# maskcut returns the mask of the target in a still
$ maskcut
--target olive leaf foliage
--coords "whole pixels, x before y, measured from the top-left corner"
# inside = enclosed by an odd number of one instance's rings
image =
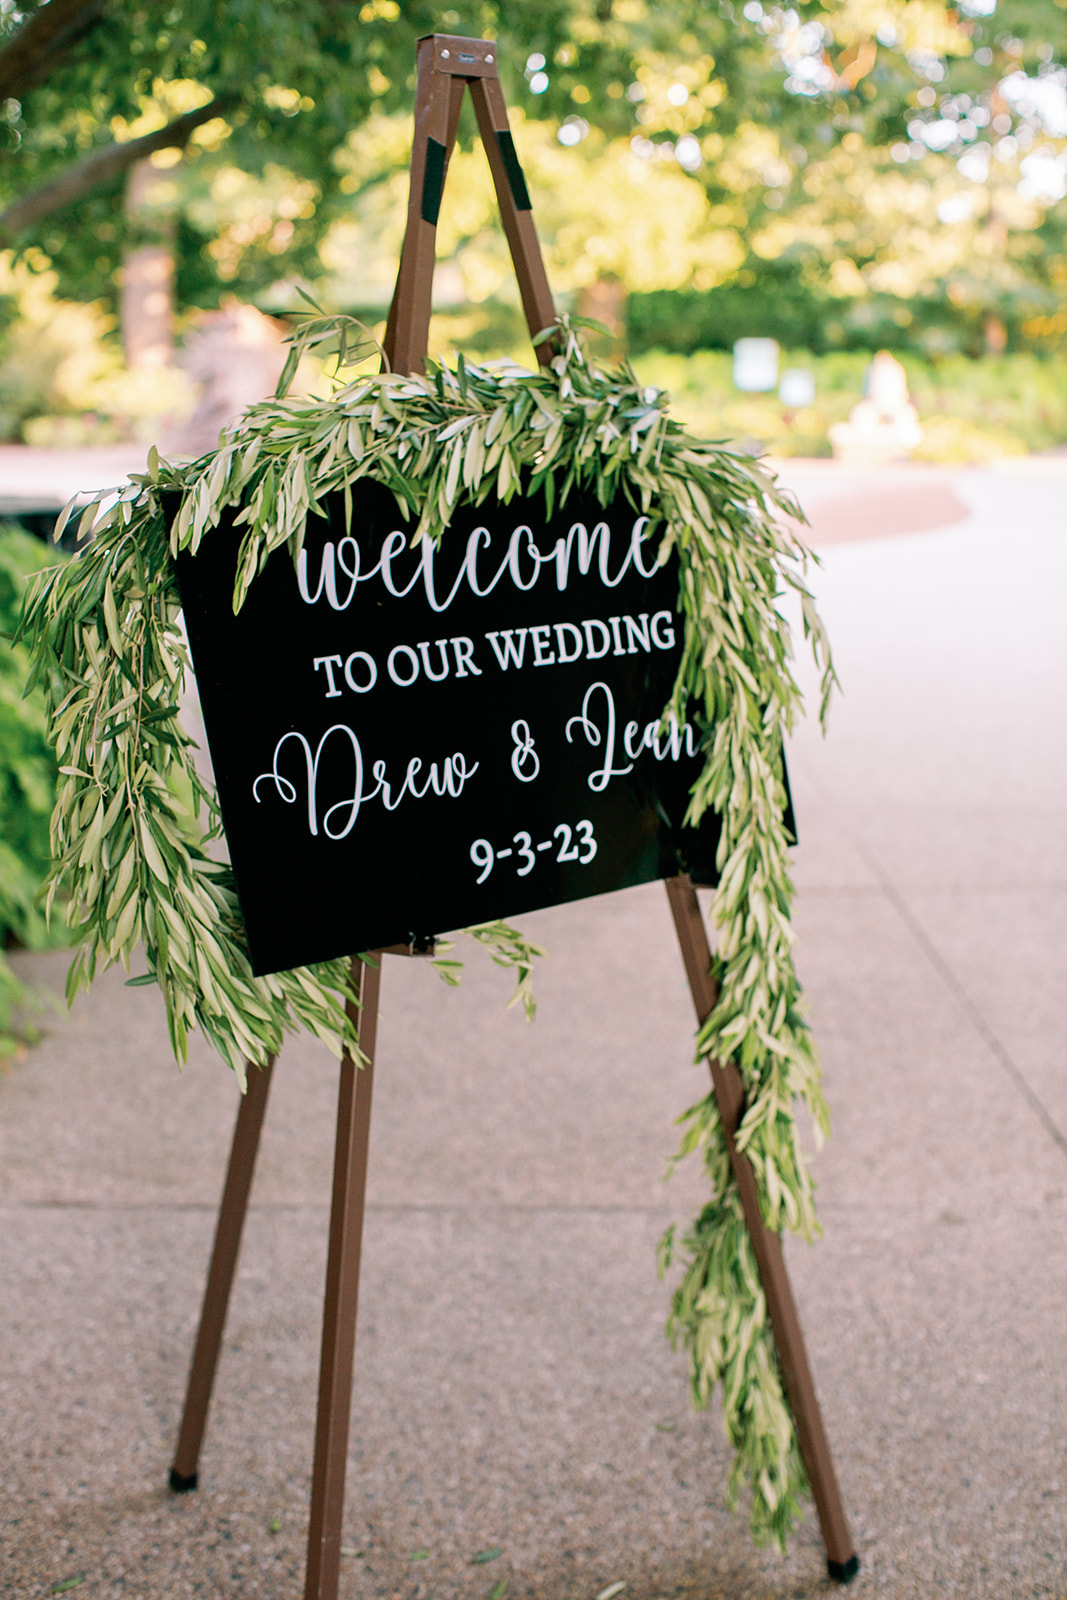
[[[747,1107],[738,1138],[755,1168],[764,1216],[771,1227],[817,1232],[811,1181],[799,1143],[794,1105],[800,1099],[822,1131],[827,1116],[792,957],[782,738],[801,708],[781,594],[794,591],[823,681],[823,711],[834,678],[828,644],[804,579],[804,556],[783,519],[800,513],[761,464],[723,445],[697,440],[671,417],[666,395],[642,386],[625,364],[607,374],[590,367],[574,326],[560,322],[550,365],[534,373],[513,365],[430,367],[426,375],[358,374],[322,400],[278,395],[251,408],[209,455],[179,467],[151,458],[147,475],[87,506],[80,521],[85,546],[76,560],[38,580],[22,625],[35,650],[36,676],[50,697],[62,781],[51,829],[54,861],[48,896],[64,893],[78,946],[68,990],[88,985],[98,968],[129,959],[140,940],[162,992],[175,1051],[184,1056],[189,1030],[199,1026],[235,1071],[277,1049],[286,1028],[309,1027],[336,1051],[354,1041],[349,969],[343,960],[257,979],[251,975],[232,873],[212,852],[220,821],[214,796],[198,773],[177,714],[187,659],[170,556],[199,548],[229,506],[243,527],[233,602],[236,612],[271,553],[284,545],[294,558],[325,493],[339,491],[349,507],[364,476],[385,484],[416,525],[413,538],[445,539],[457,505],[543,493],[548,516],[576,489],[593,490],[604,506],[624,492],[667,552],[678,551],[685,645],[668,715],[698,721],[706,759],[686,816],[694,824],[710,806],[722,819],[714,910],[719,1000],[696,1039],[698,1056],[736,1061],[743,1076]],[[699,1152],[710,1182],[711,1200],[680,1243],[684,1275],[673,1296],[668,1331],[689,1353],[694,1399],[702,1406],[721,1382],[727,1434],[737,1453],[731,1493],[749,1484],[753,1533],[783,1543],[796,1520],[805,1478],[714,1099],[710,1094],[685,1113],[679,1156]],[[528,1012],[534,946],[501,923],[467,931],[514,971]],[[180,509],[167,527],[163,493],[180,493]],[[664,1266],[679,1250],[670,1233],[660,1244]],[[329,330],[311,321],[300,337],[313,341]]]

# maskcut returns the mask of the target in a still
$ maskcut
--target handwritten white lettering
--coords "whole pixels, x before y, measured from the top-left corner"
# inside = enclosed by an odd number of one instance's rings
[[[562,593],[569,585],[573,556],[580,576],[588,576],[595,564],[600,581],[609,589],[618,586],[632,566],[642,577],[651,578],[658,569],[659,557],[647,536],[648,515],[634,518],[625,551],[616,571],[611,571],[611,525],[603,519],[590,529],[577,520],[565,536],[558,537],[549,551],[540,550],[531,526],[521,523],[508,534],[506,551],[491,579],[481,582],[478,569],[479,554],[488,554],[495,536],[483,525],[471,531],[459,569],[446,596],[438,598],[436,565],[440,554],[434,541],[425,537],[413,548],[406,533],[394,528],[383,538],[377,562],[362,571],[359,545],[352,535],[324,543],[319,561],[318,582],[310,587],[307,550],[299,552],[296,569],[298,591],[305,604],[314,605],[324,599],[333,610],[343,611],[351,605],[358,588],[377,578],[394,598],[407,597],[421,580],[430,608],[437,613],[448,610],[465,584],[480,599],[492,593],[507,573],[516,589],[524,593],[535,587],[544,566],[554,567],[557,589]],[[402,575],[403,559],[414,557],[414,568],[407,577]],[[338,574],[347,582],[338,587]]]
[[[364,764],[361,743],[353,730],[345,724],[335,724],[323,734],[313,755],[307,737],[292,729],[279,738],[274,751],[271,770],[258,776],[252,785],[254,800],[261,804],[260,785],[268,780],[285,805],[298,801],[298,785],[280,770],[279,764],[286,746],[293,740],[304,754],[308,832],[315,837],[319,835],[318,788],[325,749],[335,734],[346,737],[351,761],[351,793],[330,805],[320,819],[322,831],[331,841],[345,838],[355,825],[363,805],[379,797],[386,810],[395,810],[407,796],[421,800],[431,792],[439,797],[460,797],[467,782],[479,769],[479,762],[469,764],[462,751],[430,764],[421,788],[418,783],[425,764],[420,756],[409,759],[399,790],[387,777],[387,762],[379,759],[372,764],[373,788],[364,792]],[[334,827],[332,819],[340,812],[343,821]],[[330,775],[336,783],[337,765],[335,761]]]
[[[511,759],[511,763],[514,774],[521,782],[532,782],[537,776],[540,769],[540,761],[528,723],[520,719],[512,723],[511,734],[514,746]]]
[[[588,787],[595,792],[601,792],[613,776],[624,775],[632,770],[633,762],[621,767],[613,766],[614,756],[616,714],[613,694],[606,683],[599,681],[589,686],[583,700],[581,713],[569,719],[565,727],[565,733],[568,743],[573,742],[572,728],[578,724],[590,745],[596,748],[604,747],[604,758],[600,767],[593,770],[587,778]],[[590,705],[599,690],[605,697],[605,725],[603,733],[590,714]]]
[[[626,752],[635,761],[643,749],[651,751],[657,761],[662,761],[669,756],[672,761],[679,761],[683,752],[690,758],[698,753],[694,730],[687,721],[681,728],[673,714],[667,721],[666,731],[667,747],[661,747],[662,722],[650,722],[642,729],[636,721],[628,722],[624,731],[623,741]]]
[[[286,804],[295,803],[298,793],[296,785],[279,772],[278,764],[283,750],[290,741],[296,741],[304,753],[306,768],[308,820],[309,832],[316,837],[319,831],[317,788],[320,762],[327,743],[334,734],[343,734],[349,739],[353,758],[353,798],[330,806],[323,818],[323,830],[330,839],[344,838],[354,825],[360,805],[363,774],[362,754],[358,739],[350,728],[338,723],[324,733],[313,756],[307,739],[299,732],[289,731],[276,743],[271,771],[260,775],[253,784],[253,797],[260,804],[259,785],[268,778],[274,782],[275,790]],[[336,811],[349,811],[348,822],[337,833],[331,829],[330,820]]]
[[[395,529],[384,539],[379,561],[375,568],[368,574],[368,578],[380,571],[383,583],[388,592],[397,598],[404,598],[415,587],[422,569],[420,564],[405,587],[398,587],[393,577],[392,566],[394,559],[408,549],[408,540],[404,533]],[[426,549],[432,549],[427,540]]]
[[[310,593],[307,580],[307,550],[302,548],[297,559],[297,577],[298,589],[306,604],[315,604],[324,593],[333,610],[345,610],[351,602],[359,579],[360,553],[357,542],[350,536],[346,536],[335,546],[331,540],[324,545],[320,567],[319,582],[314,594]],[[339,598],[336,581],[336,566],[339,566],[349,580],[348,594],[343,599]],[[345,555],[351,555],[352,565],[347,564]]]
[[[643,750],[649,750],[657,761],[670,760],[677,763],[683,756],[694,757],[699,748],[694,731],[688,721],[681,727],[672,714],[664,724],[662,720],[648,722],[643,729],[636,721],[629,721],[625,726],[622,743],[629,762],[624,766],[615,766],[616,714],[614,697],[608,685],[599,680],[586,690],[580,714],[569,719],[565,727],[567,742],[573,743],[572,728],[577,724],[590,746],[603,752],[603,759],[587,778],[588,786],[595,792],[601,792],[612,777],[624,775],[630,771]],[[604,697],[602,708],[603,724],[598,723],[591,711],[598,690]]]

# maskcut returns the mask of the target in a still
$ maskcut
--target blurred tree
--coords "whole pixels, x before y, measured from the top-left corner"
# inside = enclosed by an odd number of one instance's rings
[[[748,137],[757,159],[727,175],[748,201],[750,258],[742,272],[759,276],[764,263],[790,264],[812,289],[856,306],[889,294],[904,303],[897,315],[902,327],[926,305],[950,304],[962,322],[983,326],[988,349],[1004,348],[1006,318],[1018,322],[1019,305],[1048,313],[1062,293],[1067,185],[1067,73],[1062,64],[1063,0],[962,0],[957,12],[934,6],[869,4],[859,0],[807,14],[809,19],[749,0],[744,16],[777,37],[786,93],[822,109],[824,122],[790,152],[779,141],[777,170],[752,173],[769,130],[753,127]],[[929,329],[931,354],[945,329]]]
[[[740,92],[739,58],[729,18],[690,0],[659,7],[619,0],[614,8],[604,0],[543,0],[536,6],[485,0],[446,10],[424,0],[377,0],[361,5],[342,0],[176,0],[121,4],[114,0],[53,0],[0,11],[0,97],[3,138],[13,152],[0,177],[0,243],[35,242],[51,258],[65,291],[81,298],[115,296],[114,276],[132,225],[118,201],[125,172],[137,161],[196,167],[199,207],[183,208],[182,257],[197,246],[199,278],[178,290],[240,280],[246,293],[290,271],[316,271],[315,244],[337,213],[340,189],[334,154],[370,111],[411,113],[416,38],[435,29],[499,36],[506,92],[560,123],[579,105],[598,104],[598,128],[608,136],[630,135],[639,108],[631,95],[639,62],[665,60],[680,33],[684,52],[713,66],[707,39],[714,37],[727,76]],[[204,212],[219,209],[204,232]],[[529,64],[551,62],[547,74]],[[756,56],[767,54],[758,36]]]
[[[755,0],[477,0],[445,10],[425,0],[159,0],[52,0],[0,10],[0,137],[13,153],[0,172],[0,244],[37,244],[52,262],[65,294],[115,303],[123,253],[148,248],[163,221],[176,246],[176,293],[181,303],[212,304],[228,288],[249,299],[285,277],[321,277],[320,245],[344,219],[369,220],[404,203],[395,177],[407,166],[416,37],[432,30],[498,36],[503,80],[518,123],[556,282],[589,295],[613,281],[638,287],[753,282],[773,263],[835,297],[946,295],[982,307],[993,339],[1005,296],[1035,289],[1034,314],[1055,317],[1062,270],[1063,195],[1067,192],[1067,73],[1061,64],[1064,0],[797,0],[792,6]],[[126,173],[148,160],[156,177],[151,207],[121,204]],[[472,245],[485,231],[481,188],[470,178],[469,227],[454,240]],[[458,160],[449,204],[468,180]]]

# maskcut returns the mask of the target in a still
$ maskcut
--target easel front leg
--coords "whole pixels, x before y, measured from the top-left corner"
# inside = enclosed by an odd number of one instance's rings
[[[383,346],[390,369],[401,373],[423,372],[431,317],[437,219],[448,163],[454,146],[466,83],[465,79],[435,70],[435,57],[439,46],[433,37],[420,40],[418,48],[418,78],[407,226]]]
[[[198,1463],[252,1183],[275,1057],[270,1057],[261,1069],[248,1063],[247,1087],[240,1104],[217,1224],[211,1264],[205,1289],[198,1335],[192,1362],[177,1449],[169,1477],[170,1489],[183,1493],[198,1487]]]
[[[341,1064],[336,1145],[314,1459],[305,1600],[336,1600],[338,1593],[341,1538],[347,1458],[374,1061],[382,952],[375,952],[376,967],[353,960],[353,979],[360,1001],[357,1022],[359,1046],[367,1062],[360,1069],[346,1051]]]
[[[846,1519],[778,1233],[768,1228],[762,1217],[754,1172],[748,1159],[736,1149],[734,1137],[743,1113],[744,1097],[740,1072],[733,1063],[709,1062],[712,1083],[775,1338],[783,1380],[790,1405],[825,1544],[830,1578],[848,1583],[859,1570],[859,1561]],[[717,986],[711,974],[711,953],[695,890],[687,875],[666,880],[668,896],[699,1023],[704,1023],[717,1001]]]

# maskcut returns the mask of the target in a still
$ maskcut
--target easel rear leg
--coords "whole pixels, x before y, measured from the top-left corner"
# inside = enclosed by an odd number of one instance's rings
[[[178,1444],[168,1480],[174,1492],[188,1492],[198,1487],[198,1463],[252,1183],[275,1058],[271,1056],[262,1068],[248,1065],[247,1088],[239,1107],[226,1179],[217,1222],[213,1251],[205,1291],[198,1334],[190,1372]]]

